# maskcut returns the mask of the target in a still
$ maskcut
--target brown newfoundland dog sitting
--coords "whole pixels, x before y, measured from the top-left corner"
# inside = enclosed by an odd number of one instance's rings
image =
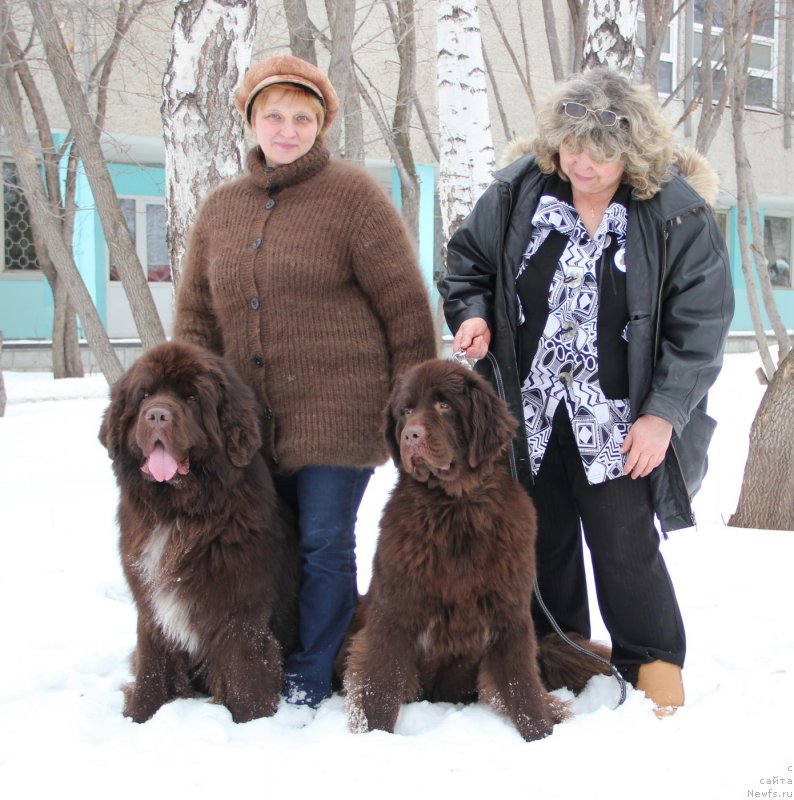
[[[148,350],[113,387],[98,436],[111,457],[120,492],[119,517],[121,562],[137,607],[138,619],[133,683],[125,688],[124,715],[144,723],[169,699],[207,693],[227,707],[237,723],[275,713],[282,689],[282,659],[296,639],[298,560],[295,531],[278,504],[271,477],[260,453],[259,410],[253,394],[223,359],[193,344],[169,343]]]
[[[357,732],[375,729],[393,731],[401,703],[423,699],[454,702],[483,700],[509,716],[525,740],[545,737],[566,715],[565,706],[546,691],[564,685],[578,692],[594,674],[608,672],[603,665],[562,645],[556,633],[537,646],[530,607],[534,582],[536,521],[533,504],[521,486],[510,475],[505,451],[518,425],[486,381],[462,366],[435,359],[405,372],[395,387],[386,414],[386,437],[399,471],[398,483],[384,510],[369,591],[360,604],[342,660],[349,727]],[[608,656],[609,651],[579,638],[578,643]]]

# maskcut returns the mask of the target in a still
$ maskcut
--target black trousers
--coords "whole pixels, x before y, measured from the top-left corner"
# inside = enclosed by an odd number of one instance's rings
[[[564,632],[574,631],[588,638],[591,632],[582,533],[591,555],[596,593],[601,616],[612,640],[612,661],[630,682],[635,682],[639,665],[659,659],[683,666],[686,646],[684,626],[672,584],[659,548],[659,535],[654,523],[649,479],[623,477],[592,486],[588,483],[564,402],[559,404],[554,420],[550,440],[531,493],[538,513],[537,572],[541,597]],[[535,600],[532,610],[539,636],[554,630]]]

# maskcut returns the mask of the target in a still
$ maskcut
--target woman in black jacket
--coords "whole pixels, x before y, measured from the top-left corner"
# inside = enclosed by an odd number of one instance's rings
[[[705,413],[706,394],[718,374],[734,304],[727,250],[705,199],[691,186],[716,194],[716,177],[703,158],[674,152],[672,128],[662,115],[654,92],[602,67],[561,84],[539,111],[532,150],[501,170],[449,243],[447,273],[439,285],[456,350],[464,350],[497,385],[524,428],[512,447],[516,475],[531,494],[539,511],[538,582],[542,598],[562,628],[590,637],[590,626],[581,532],[590,550],[600,611],[612,639],[613,661],[623,674],[653,700],[659,714],[683,704],[684,627],[673,588],[661,554],[655,516],[664,532],[695,524],[690,501],[705,472],[706,449],[715,423]],[[550,629],[547,620],[535,614],[540,636]]]

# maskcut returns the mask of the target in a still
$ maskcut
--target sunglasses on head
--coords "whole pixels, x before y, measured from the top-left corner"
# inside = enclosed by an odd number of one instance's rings
[[[618,122],[624,118],[609,110],[595,110],[577,102],[570,101],[562,104],[562,111],[568,116],[575,119],[582,119],[586,117],[588,113],[593,114],[599,123],[604,126],[609,127],[615,126]]]

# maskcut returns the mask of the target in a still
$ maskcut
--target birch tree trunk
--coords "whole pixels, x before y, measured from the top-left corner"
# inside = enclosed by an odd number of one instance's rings
[[[478,10],[476,0],[439,0],[437,73],[438,77],[438,103],[440,164],[438,180],[444,243],[456,231],[479,197],[491,181],[491,171],[495,165],[487,96],[486,75],[483,61]]]
[[[636,27],[639,8],[639,0],[590,0],[587,19],[587,29],[583,55],[584,67],[611,66],[626,75],[632,75],[636,49]]]
[[[188,235],[200,202],[212,187],[240,174],[245,169],[246,147],[243,122],[234,107],[234,93],[250,63],[257,18],[257,4],[243,0],[181,0],[176,7],[172,31],[172,49],[163,82],[163,99],[161,114],[164,128],[168,243],[170,260],[175,288],[178,282]]]
[[[118,266],[123,285],[142,344],[145,349],[163,341],[165,334],[144,273],[125,223],[100,145],[98,129],[90,113],[86,96],[79,81],[50,0],[28,0],[28,5],[45,51],[47,63],[52,74],[75,136],[75,141],[96,205],[112,260]]]

